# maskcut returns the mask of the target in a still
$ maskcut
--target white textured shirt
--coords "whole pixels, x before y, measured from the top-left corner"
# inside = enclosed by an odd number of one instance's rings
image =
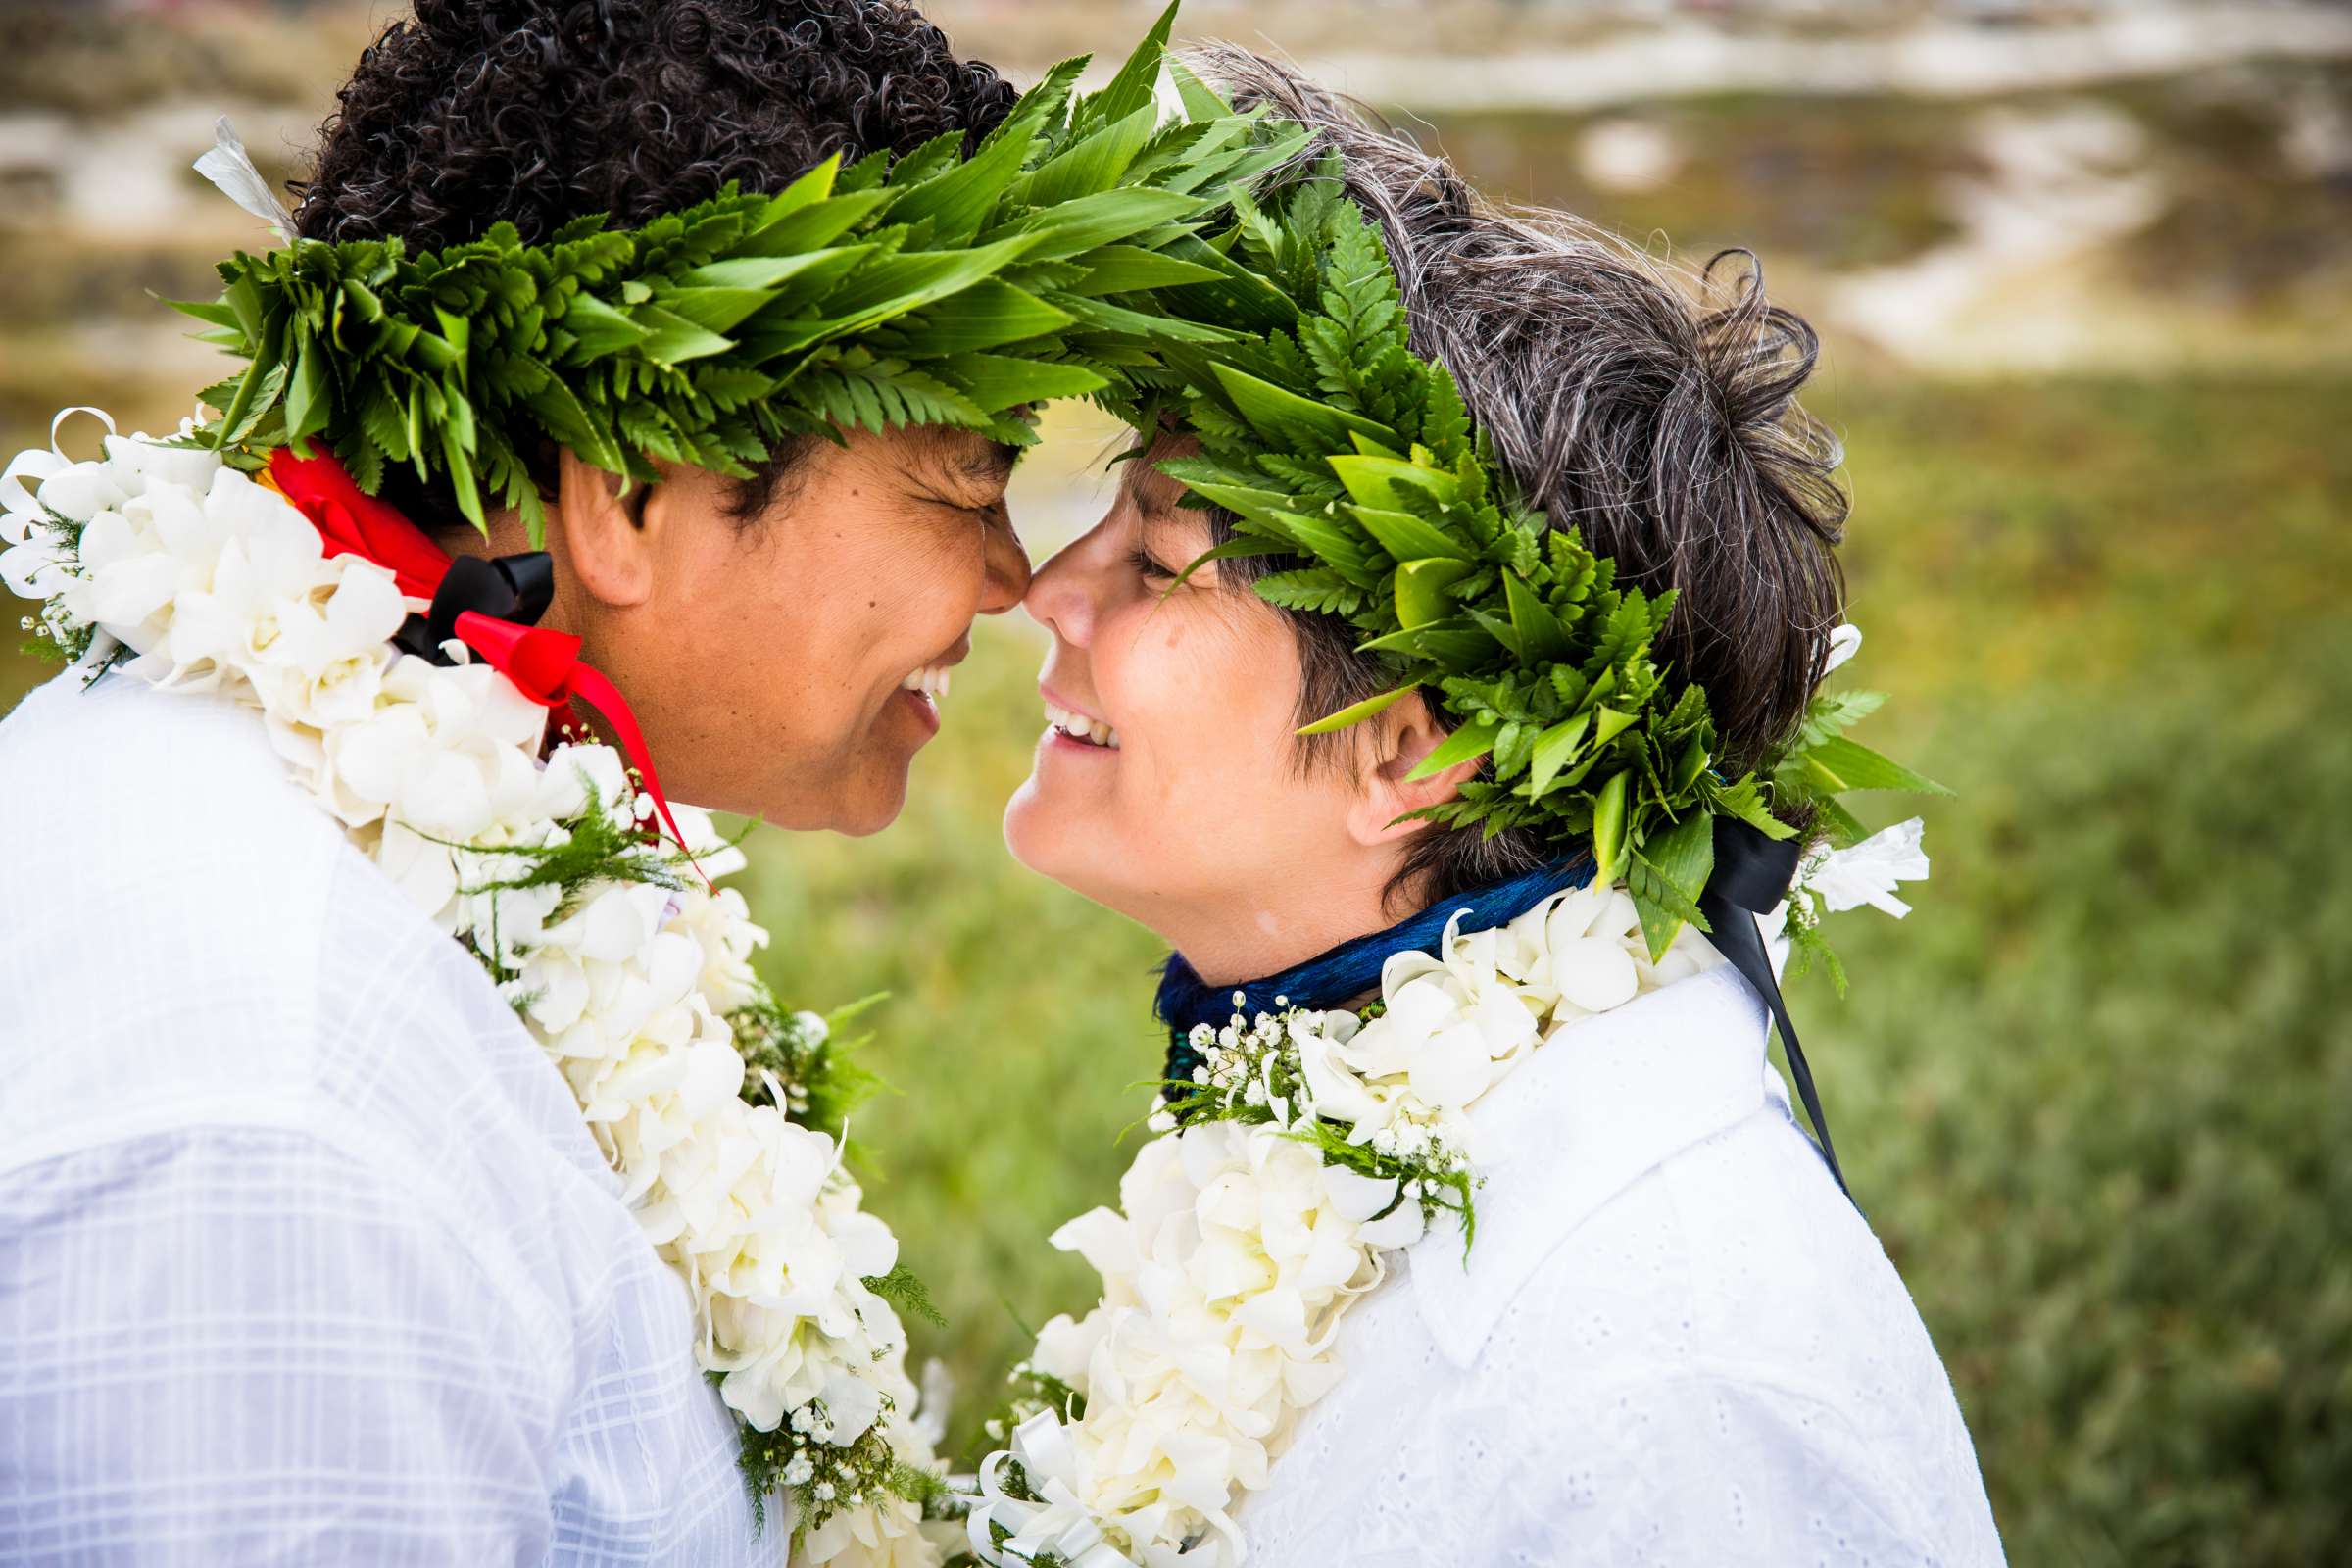
[[[1238,1513],[1254,1568],[1626,1568],[1652,1564],[1690,1568],[1984,1568],[2003,1560],[1980,1472],[1951,1386],[1900,1279],[1791,1116],[1781,1081],[1767,1064],[1765,1008],[1731,967],[1719,965],[1583,1023],[1538,1051],[1470,1112],[1487,1183],[1476,1192],[1477,1237],[1465,1266],[1458,1229],[1433,1230],[1342,1323],[1335,1348],[1347,1375],[1303,1419],[1294,1443]]]
[[[469,956],[429,924],[287,777],[253,711],[115,677],[86,692],[69,675],[32,694],[0,728],[0,860],[10,887],[0,944],[0,1563],[732,1564],[779,1558],[781,1542],[756,1543],[730,1417],[694,1364],[687,1290],[642,1239],[561,1078]]]

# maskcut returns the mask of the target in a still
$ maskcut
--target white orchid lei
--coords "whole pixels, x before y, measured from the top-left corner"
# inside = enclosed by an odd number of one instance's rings
[[[1206,1062],[1149,1117],[1154,1132],[1120,1182],[1120,1208],[1099,1207],[1056,1230],[1051,1245],[1082,1255],[1103,1280],[1100,1302],[1081,1319],[1053,1318],[1014,1376],[1013,1408],[986,1432],[1004,1445],[981,1462],[966,1530],[979,1561],[1101,1568],[1230,1568],[1248,1557],[1235,1508],[1266,1480],[1303,1414],[1345,1375],[1333,1349],[1344,1314],[1386,1277],[1389,1256],[1450,1218],[1470,1246],[1479,1148],[1468,1112],[1532,1053],[1596,1015],[1727,960],[1690,925],[1653,960],[1636,902],[1624,887],[1594,884],[1550,896],[1500,927],[1467,933],[1451,920],[1435,954],[1396,952],[1383,965],[1379,1000],[1360,1010],[1240,1012],[1220,1030],[1197,1025],[1189,1042]],[[1927,876],[1916,818],[1851,849],[1811,855],[1788,901],[1762,920],[1768,941],[1791,920],[1868,901],[1901,914],[1893,880]]]
[[[841,1159],[840,1119],[860,1076],[820,1017],[783,1010],[750,964],[766,938],[738,891],[709,884],[746,863],[702,811],[674,811],[693,860],[640,831],[652,806],[608,746],[568,740],[541,759],[548,712],[454,642],[447,667],[397,650],[389,641],[420,601],[405,600],[387,569],[352,555],[325,556],[318,532],[291,503],[187,438],[121,437],[108,419],[101,460],[73,462],[52,447],[20,454],[0,477],[0,581],[40,607],[23,624],[91,680],[112,669],[164,690],[216,694],[256,711],[292,774],[387,876],[477,958],[569,1087],[647,1239],[691,1288],[698,1358],[743,1425],[745,1470],[757,1499],[784,1488],[797,1561],[925,1565],[941,1559],[923,1504],[940,1490],[893,1299],[926,1310],[884,1222],[865,1211]]]

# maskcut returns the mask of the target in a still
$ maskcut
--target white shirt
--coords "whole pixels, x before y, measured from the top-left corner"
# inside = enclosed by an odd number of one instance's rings
[[[33,694],[0,728],[0,861],[11,889],[0,943],[0,1563],[733,1564],[777,1558],[781,1543],[755,1541],[731,1419],[693,1363],[687,1291],[640,1236],[561,1078],[469,956],[423,919],[292,783],[252,711],[114,677],[86,692],[69,675]]]
[[[1765,1055],[1766,1011],[1734,970],[1722,965],[1639,998],[1544,1046],[1471,1112],[1487,1181],[1476,1193],[1477,1232],[1465,1268],[1458,1229],[1434,1230],[1342,1323],[1336,1351],[1348,1374],[1302,1420],[1296,1441],[1237,1515],[1255,1568],[1435,1568],[1851,1565],[1979,1568],[2003,1561],[1981,1476],[1950,1384],[1901,1281],[1794,1121]]]

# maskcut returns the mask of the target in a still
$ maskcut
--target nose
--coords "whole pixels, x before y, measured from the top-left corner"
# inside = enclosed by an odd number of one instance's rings
[[[1091,635],[1092,603],[1082,550],[1088,539],[1083,536],[1053,556],[1034,575],[1023,602],[1028,614],[1063,642],[1083,646]]]
[[[1032,583],[1032,567],[1026,552],[1010,526],[989,527],[984,536],[984,586],[979,608],[981,612],[994,614],[1004,613],[1022,602]]]

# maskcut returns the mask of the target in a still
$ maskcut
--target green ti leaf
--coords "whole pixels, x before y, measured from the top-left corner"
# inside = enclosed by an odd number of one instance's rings
[[[1663,833],[1651,837],[1636,855],[1630,884],[1652,962],[1659,960],[1686,922],[1696,924],[1702,931],[1711,929],[1695,904],[1713,873],[1713,818],[1696,810]]]
[[[1949,796],[1950,789],[1887,759],[1873,750],[1840,736],[1828,739],[1802,754],[1806,774],[1824,791],[1833,793],[1850,790],[1894,790]]]
[[[1449,768],[1485,756],[1494,747],[1503,727],[1499,722],[1489,720],[1467,723],[1458,728],[1427,756],[1406,776],[1406,782],[1417,782],[1434,776]]]

